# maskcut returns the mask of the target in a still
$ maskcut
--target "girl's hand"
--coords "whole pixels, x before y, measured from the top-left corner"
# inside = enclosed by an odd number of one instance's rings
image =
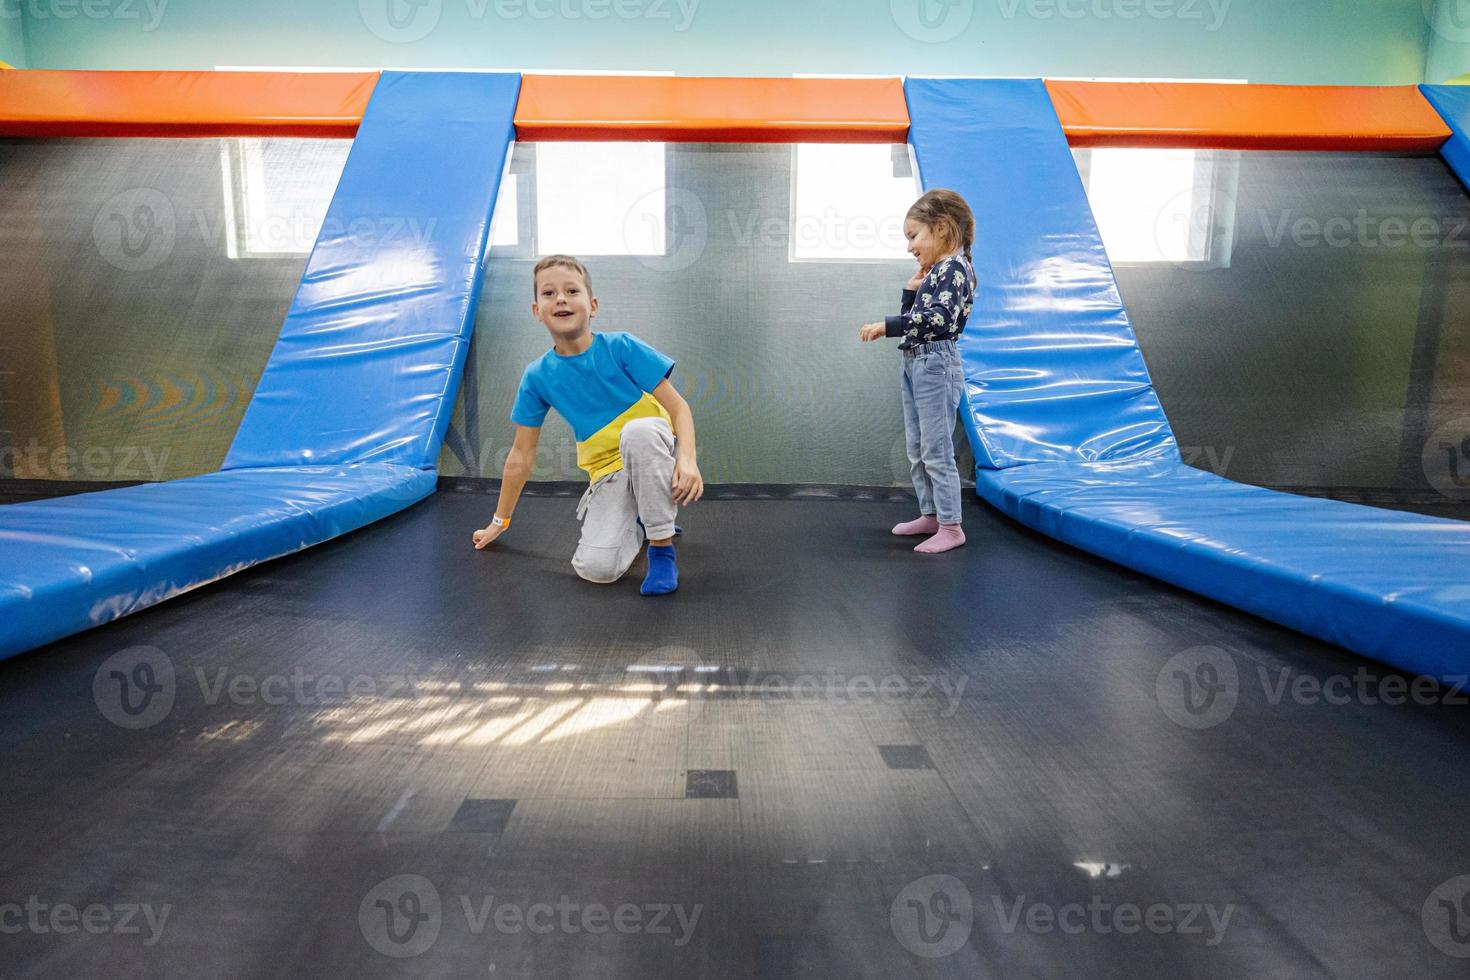
[[[677,457],[673,475],[673,495],[675,503],[680,506],[686,506],[699,500],[702,496],[704,485],[702,477],[696,462],[692,459]]]
[[[508,528],[508,523],[500,526],[490,525],[473,533],[473,542],[476,550],[482,550],[500,537]]]
[[[860,339],[864,342],[874,341],[882,339],[886,336],[886,325],[880,322],[863,325],[860,330]]]
[[[921,265],[917,272],[906,284],[905,288],[908,290],[918,290],[922,285],[932,268],[932,266],[925,266]]]

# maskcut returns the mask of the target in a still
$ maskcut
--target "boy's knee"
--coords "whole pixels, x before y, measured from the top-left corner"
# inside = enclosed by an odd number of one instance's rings
[[[626,567],[619,567],[619,555],[615,549],[597,549],[588,551],[578,551],[573,557],[571,563],[574,570],[579,577],[587,581],[598,584],[611,584],[619,580],[626,571]]]
[[[670,451],[671,441],[666,425],[661,419],[649,418],[641,418],[628,422],[622,429],[620,435],[620,449],[625,452],[631,451],[650,450]]]

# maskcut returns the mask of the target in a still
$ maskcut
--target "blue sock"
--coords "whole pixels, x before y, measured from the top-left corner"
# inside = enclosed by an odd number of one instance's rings
[[[647,550],[647,572],[640,588],[640,593],[646,596],[670,594],[678,588],[678,572],[675,556],[675,549],[672,545],[660,546],[650,545]]]

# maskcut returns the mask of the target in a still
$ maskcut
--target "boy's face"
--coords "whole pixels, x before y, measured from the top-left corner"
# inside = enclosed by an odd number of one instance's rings
[[[907,250],[914,256],[921,267],[928,268],[944,256],[944,243],[936,237],[931,227],[910,217],[905,221],[904,233],[908,243]]]
[[[586,331],[598,308],[597,300],[589,294],[582,276],[575,269],[553,266],[542,271],[535,278],[536,299],[531,308],[534,316],[558,339],[573,338]]]

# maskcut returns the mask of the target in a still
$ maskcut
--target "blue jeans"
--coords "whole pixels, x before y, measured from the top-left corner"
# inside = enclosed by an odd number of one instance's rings
[[[961,523],[961,489],[953,442],[953,428],[963,389],[963,374],[959,355],[953,340],[923,344],[902,352],[902,397],[905,421],[906,445],[912,479],[922,514],[935,514],[942,525]]]

